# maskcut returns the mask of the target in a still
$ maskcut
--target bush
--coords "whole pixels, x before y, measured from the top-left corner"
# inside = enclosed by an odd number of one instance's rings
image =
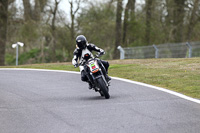
[[[19,56],[19,64],[26,64],[29,63],[27,64],[35,63],[39,63],[39,55],[41,50],[36,48],[34,49],[33,49],[20,55]]]
[[[15,65],[16,60],[15,56],[14,56],[10,54],[6,54],[5,57],[5,65]]]

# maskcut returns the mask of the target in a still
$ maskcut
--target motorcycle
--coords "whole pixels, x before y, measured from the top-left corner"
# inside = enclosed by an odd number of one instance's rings
[[[105,68],[103,64],[102,65],[100,58],[99,60],[100,54],[95,55],[95,57],[93,57],[89,54],[85,54],[82,61],[79,65],[79,67],[82,66],[84,71],[85,71],[86,75],[89,80],[89,81],[92,85],[92,87],[95,91],[100,93],[101,96],[107,98],[105,99],[109,99],[110,97],[109,90],[110,82],[108,82],[109,80],[105,77],[107,77],[107,73]]]

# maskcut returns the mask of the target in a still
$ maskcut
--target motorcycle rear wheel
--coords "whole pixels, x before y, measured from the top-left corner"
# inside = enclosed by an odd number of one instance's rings
[[[107,100],[108,98],[109,100],[110,96],[108,92],[108,88],[102,78],[98,78],[100,79],[97,79],[97,81],[99,84],[100,88],[104,95]]]

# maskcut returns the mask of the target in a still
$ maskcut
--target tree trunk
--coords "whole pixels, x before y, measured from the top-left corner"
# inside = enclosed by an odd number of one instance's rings
[[[151,28],[151,23],[152,9],[152,5],[153,1],[151,0],[146,0],[146,32],[145,37],[146,45],[149,45],[150,44],[150,40]]]
[[[126,37],[128,24],[129,18],[132,22],[135,8],[135,0],[128,0],[128,2],[125,9],[124,21],[123,26],[123,37],[122,41],[124,46],[126,47],[127,46]]]
[[[164,31],[163,31],[165,34],[165,38],[164,42],[168,42],[172,41],[174,37],[173,36],[171,30],[172,32],[172,28],[173,26],[171,21],[173,20],[173,7],[172,9],[173,5],[173,0],[165,0],[166,4],[167,15],[165,17],[165,22]]]
[[[55,48],[56,42],[56,28],[55,24],[57,11],[58,10],[58,6],[60,1],[55,0],[55,6],[53,11],[52,12],[53,17],[52,20],[51,27],[52,41],[51,47],[52,53],[51,58],[52,56],[52,62],[55,62],[56,60],[56,46]]]
[[[68,27],[70,31],[70,38],[71,36],[70,42],[72,42],[70,43],[75,42],[75,17],[80,8],[80,5],[82,0],[76,0],[75,3],[73,2],[75,1],[71,0],[70,2],[69,0],[70,7],[70,11],[71,23],[69,27],[68,25]],[[76,45],[70,45],[70,47],[68,49],[68,53],[70,53],[68,57],[71,58],[73,57],[73,53],[75,46]],[[74,10],[74,4],[75,4],[77,5],[77,6]]]
[[[151,41],[150,39],[151,31],[151,23],[152,9],[152,5],[153,1],[151,0],[146,0],[146,22],[145,37],[145,42],[146,44],[144,45],[150,45]],[[145,58],[149,58],[149,56],[147,54],[149,49],[144,49],[144,56]]]
[[[74,27],[75,29],[74,25],[75,17],[76,12],[72,11],[74,10],[73,7],[74,9],[74,4],[72,0],[70,3],[70,10],[71,22],[70,31],[71,39],[73,40],[75,35],[74,34]],[[77,8],[77,10],[78,10],[78,9]]]
[[[128,23],[129,15],[128,14],[129,8],[128,4],[130,3],[128,2],[125,8],[124,22],[123,25],[123,37],[122,41],[124,46],[126,46],[126,41],[125,43],[126,39],[126,35]]]
[[[33,20],[35,20],[37,22],[41,21],[40,20],[41,7],[40,6],[40,0],[35,0],[35,5],[33,15]]]
[[[30,0],[23,0],[24,11],[24,15],[25,21],[28,21],[32,19],[32,12],[31,7]]]
[[[183,25],[185,13],[184,9],[185,5],[185,0],[174,0],[175,3],[174,8],[175,8],[174,11],[174,28],[175,26],[174,35],[174,42],[182,42],[183,40]]]
[[[73,10],[74,7],[73,6],[74,4],[72,0],[70,3],[70,10],[71,22],[70,29],[69,27],[70,31],[71,41],[69,42],[73,42],[75,40],[74,29],[75,29],[74,25],[75,21],[74,23],[75,19],[75,12],[73,11],[74,9]],[[70,45],[70,54],[74,49],[74,45]],[[71,58],[74,57],[70,55],[69,57]]]
[[[173,42],[178,43],[183,42],[183,28],[184,28],[183,26],[185,14],[185,9],[184,11],[185,5],[185,1],[187,0],[174,0],[174,5],[173,9],[174,13],[173,24],[173,33],[172,31],[173,37],[174,37]],[[186,57],[186,55],[187,49],[185,48],[186,49],[179,50],[179,54],[177,55],[178,54],[174,52],[174,48],[172,47],[170,47],[171,55],[172,53],[172,58],[182,58]]]
[[[117,3],[117,9],[116,18],[116,22],[115,37],[115,48],[113,56],[114,59],[118,59],[119,57],[119,52],[117,48],[119,46],[123,44],[121,44],[122,40],[121,38],[122,32],[122,28],[121,23],[122,25],[122,19],[121,21],[123,7],[122,6],[122,1],[124,0],[118,0]]]
[[[38,1],[40,6],[40,11],[43,12],[45,7],[47,4],[48,0],[36,0],[34,1]]]
[[[189,22],[189,23],[187,31],[187,40],[190,41],[191,39],[192,34],[193,30],[194,27],[197,21],[196,16],[195,18],[195,14],[198,9],[198,7],[200,0],[195,0],[193,6],[194,4],[193,8]]]
[[[8,0],[0,0],[0,66],[6,65],[5,64],[5,48],[6,44],[7,32],[7,27],[8,11]]]

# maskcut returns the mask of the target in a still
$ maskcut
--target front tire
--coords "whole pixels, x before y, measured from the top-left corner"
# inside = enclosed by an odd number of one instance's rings
[[[102,78],[98,78],[97,81],[101,90],[103,93],[106,99],[109,99],[110,97],[109,93],[108,92],[108,88]]]
[[[103,98],[104,96],[104,95],[102,91],[99,91],[100,94]]]

